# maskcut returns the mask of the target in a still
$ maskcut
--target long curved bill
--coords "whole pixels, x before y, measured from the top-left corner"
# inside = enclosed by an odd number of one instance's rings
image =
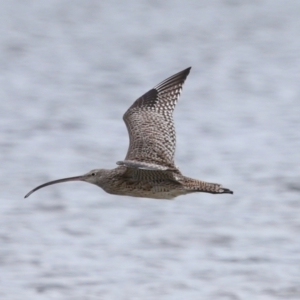
[[[48,182],[36,187],[27,194],[26,194],[24,198],[26,198],[30,196],[31,194],[40,189],[47,186],[59,183],[73,181],[82,181],[83,177],[84,176],[74,176],[76,177],[72,177],[60,179]]]

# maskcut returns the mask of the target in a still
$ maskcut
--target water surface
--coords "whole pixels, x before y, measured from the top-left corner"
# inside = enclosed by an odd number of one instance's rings
[[[7,300],[28,299],[165,299],[169,300],[194,299],[264,299],[300,299],[300,117],[300,55],[300,3],[296,1],[198,1],[193,3],[140,1],[122,2],[25,1],[12,0],[1,6],[0,97],[0,201],[0,297]],[[116,161],[124,159],[129,140],[121,117],[135,99],[167,77],[189,66],[193,68],[187,80],[175,113],[177,136],[176,162],[185,175],[221,184],[235,191],[234,195],[195,194],[178,198],[174,201],[160,201],[107,195],[98,187],[82,183],[69,183],[48,187],[37,192],[25,200],[24,195],[32,188],[49,180],[82,174],[94,168],[114,168]]]

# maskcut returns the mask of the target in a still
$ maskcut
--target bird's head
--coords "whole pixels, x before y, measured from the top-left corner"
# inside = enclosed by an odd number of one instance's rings
[[[80,180],[83,181],[93,184],[99,185],[105,177],[106,171],[108,170],[100,169],[94,169],[83,175]]]

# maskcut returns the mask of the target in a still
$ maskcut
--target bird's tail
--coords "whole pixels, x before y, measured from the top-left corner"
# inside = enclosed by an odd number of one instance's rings
[[[190,192],[202,192],[214,194],[223,194],[225,193],[232,194],[234,193],[230,189],[226,188],[219,184],[206,182],[186,177],[184,177],[184,179],[179,181],[183,184],[183,185],[186,190]]]

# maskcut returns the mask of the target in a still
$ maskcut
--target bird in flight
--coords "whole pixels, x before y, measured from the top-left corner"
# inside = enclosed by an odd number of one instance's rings
[[[201,192],[216,194],[234,194],[231,190],[223,187],[220,184],[212,183],[190,178],[183,175],[174,163],[174,156],[176,144],[176,136],[173,118],[173,112],[181,92],[184,83],[189,73],[191,68],[188,68],[164,80],[135,101],[123,116],[124,121],[127,127],[130,142],[125,160],[117,162],[117,167],[113,169],[95,169],[83,175],[55,180],[43,184],[38,186],[25,195],[25,199],[34,192],[41,188],[54,184],[71,181],[82,181],[97,185],[110,194],[149,198],[160,199],[172,199],[178,196],[192,193]]]

